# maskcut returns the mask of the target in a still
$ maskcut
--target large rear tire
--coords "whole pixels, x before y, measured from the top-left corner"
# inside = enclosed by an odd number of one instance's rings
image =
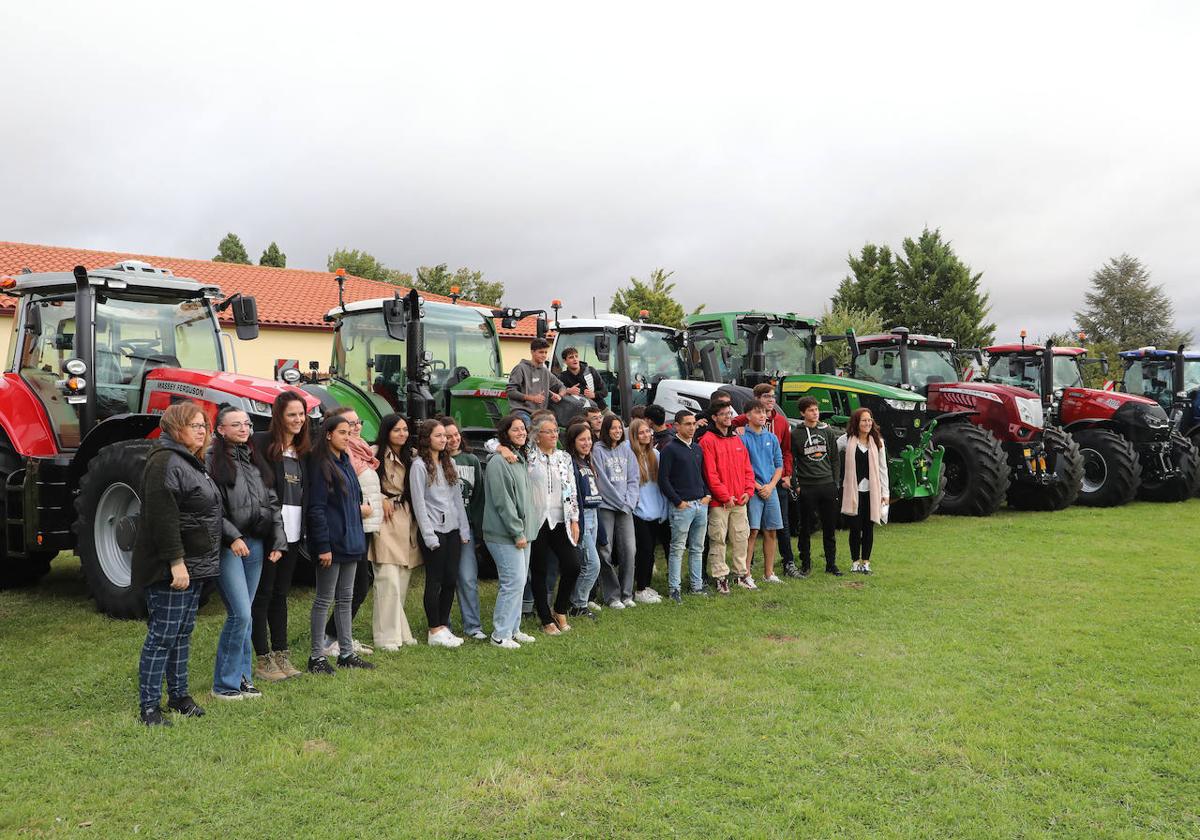
[[[991,516],[1004,501],[1010,480],[1007,458],[998,440],[987,431],[964,420],[938,425],[934,430],[932,443],[945,449],[942,466],[946,480],[944,492],[936,511],[940,514],[975,516]]]
[[[143,617],[146,611],[141,589],[132,585],[131,559],[141,505],[140,493],[146,460],[154,441],[141,439],[115,443],[105,447],[90,461],[87,471],[81,479],[79,493],[76,499],[76,523],[77,549],[88,590],[98,610],[114,618],[128,619]]]
[[[1008,504],[1015,509],[1033,511],[1056,511],[1065,509],[1075,503],[1079,495],[1083,479],[1084,465],[1078,444],[1068,433],[1056,428],[1047,428],[1044,433],[1043,441],[1050,465],[1057,479],[1049,485],[1037,485],[1013,483],[1008,490]]]
[[[1083,480],[1077,503],[1084,506],[1110,507],[1123,505],[1134,499],[1141,481],[1141,467],[1132,444],[1117,433],[1104,428],[1092,428],[1071,433],[1079,447],[1084,466]]]
[[[1168,479],[1154,482],[1147,480],[1142,482],[1138,492],[1138,498],[1145,501],[1164,502],[1182,502],[1192,497],[1196,490],[1197,477],[1200,473],[1200,456],[1195,445],[1178,435],[1174,435],[1172,441],[1172,462],[1179,472],[1176,476]]]

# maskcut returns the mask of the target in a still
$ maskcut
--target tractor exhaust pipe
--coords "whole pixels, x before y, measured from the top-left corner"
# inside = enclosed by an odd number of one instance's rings
[[[890,331],[898,339],[898,348],[901,371],[901,381],[905,388],[912,388],[910,376],[908,345],[907,339],[910,332],[908,328],[902,327],[896,327]]]
[[[85,438],[96,424],[97,410],[97,392],[95,344],[94,340],[95,328],[95,295],[91,287],[86,268],[78,264],[73,270],[76,285],[75,302],[76,329],[74,339],[74,355],[86,365],[86,384],[84,390],[85,401],[81,405],[80,430],[80,439]]]
[[[1174,360],[1173,369],[1173,391],[1178,396],[1186,397],[1186,393],[1184,393],[1185,373],[1185,349],[1186,345],[1181,343],[1178,347]]]
[[[1046,416],[1049,417],[1049,410],[1052,404],[1053,396],[1053,356],[1054,343],[1052,339],[1047,339],[1044,349],[1043,363],[1041,367],[1041,385],[1043,406],[1046,411]]]

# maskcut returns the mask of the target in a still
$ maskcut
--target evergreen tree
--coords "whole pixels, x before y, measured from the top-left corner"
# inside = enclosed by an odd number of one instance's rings
[[[269,247],[264,250],[260,259],[259,265],[282,268],[286,267],[286,254],[282,252],[273,240]]]
[[[230,232],[219,242],[218,253],[213,259],[214,262],[245,264],[251,264],[248,254],[238,235]]]
[[[627,315],[636,320],[643,309],[649,312],[647,321],[677,328],[683,328],[684,309],[674,298],[675,283],[667,281],[675,272],[668,272],[660,268],[651,272],[649,282],[644,282],[635,277],[631,277],[629,286],[619,289],[613,296],[611,304],[611,312]]]
[[[1120,349],[1132,349],[1147,345],[1173,348],[1190,340],[1190,333],[1178,331],[1174,324],[1173,307],[1161,284],[1152,284],[1147,270],[1137,258],[1124,254],[1110,260],[1091,276],[1091,290],[1085,294],[1085,309],[1075,313],[1077,325],[1090,342],[1109,344]]]
[[[504,290],[504,283],[497,281],[484,281],[482,271],[474,271],[464,266],[451,273],[446,263],[434,266],[422,266],[418,268],[415,283],[416,288],[432,293],[449,296],[453,287],[458,287],[460,296],[463,300],[495,307],[501,306]]]
[[[327,268],[331,273],[342,267],[350,275],[366,279],[390,281],[389,270],[371,254],[357,249],[337,249],[327,259]]]
[[[820,319],[818,333],[824,335],[843,335],[852,328],[857,336],[864,336],[883,332],[883,321],[878,311],[852,307],[845,304],[839,304],[825,310]],[[817,349],[816,360],[818,364],[831,355],[841,369],[849,366],[849,347],[847,342],[836,341],[820,345]]]

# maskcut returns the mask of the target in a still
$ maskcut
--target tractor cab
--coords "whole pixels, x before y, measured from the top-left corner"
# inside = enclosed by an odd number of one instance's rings
[[[816,322],[790,314],[758,312],[725,312],[688,316],[687,373],[693,378],[735,383],[748,387],[777,379],[786,374],[815,372],[814,356]]]
[[[1078,347],[1064,347],[1052,346],[1052,362],[1047,377],[1044,367],[1046,347],[1022,344],[994,345],[986,349],[988,356],[988,366],[987,381],[1022,388],[1039,394],[1045,403],[1068,388],[1083,388],[1082,366],[1086,361],[1086,349]],[[1100,359],[1101,363],[1107,372],[1107,359]]]
[[[907,330],[899,328],[889,333],[857,338],[858,351],[851,363],[852,375],[858,379],[899,387],[907,387],[928,397],[930,384],[951,383],[960,381],[959,360],[963,355],[973,354],[978,351],[958,351],[953,340],[933,336],[909,334]]]
[[[1200,435],[1200,353],[1187,351],[1181,346],[1175,351],[1147,347],[1120,353],[1124,368],[1120,390],[1154,399],[1170,416],[1174,427],[1186,435]]]

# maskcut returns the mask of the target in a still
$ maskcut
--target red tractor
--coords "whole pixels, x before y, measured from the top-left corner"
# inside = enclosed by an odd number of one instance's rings
[[[0,291],[18,299],[9,365],[0,382],[0,521],[4,525],[0,548],[0,586],[30,585],[43,577],[57,552],[73,549],[80,558],[87,587],[99,610],[115,617],[135,617],[145,612],[140,593],[131,586],[130,561],[140,507],[141,476],[161,412],[174,401],[189,399],[203,406],[211,422],[220,403],[245,409],[258,430],[268,425],[272,402],[286,385],[225,371],[234,366],[223,344],[216,313],[232,307],[238,337],[251,340],[259,334],[255,299],[234,294],[220,303],[221,290],[133,260],[103,270],[22,274],[0,280]],[[306,397],[311,412],[319,411],[316,397]]]
[[[890,333],[857,338],[857,352],[851,362],[850,376],[917,391],[927,398],[925,409],[937,422],[931,442],[944,448],[945,489],[937,513],[982,516],[990,515],[1006,500],[1014,508],[1033,510],[1058,510],[1073,504],[1080,490],[1083,466],[1077,444],[1064,431],[1043,428],[1043,408],[1037,393],[1007,384],[959,380],[960,359],[966,355],[982,363],[979,350],[959,350],[952,339],[912,334],[905,328],[894,328]]]
[[[1079,445],[1085,467],[1078,503],[1103,507],[1126,504],[1136,496],[1153,501],[1181,501],[1189,497],[1193,480],[1187,469],[1195,462],[1188,455],[1191,446],[1176,446],[1174,431],[1164,409],[1153,400],[1125,393],[1083,387],[1082,366],[1088,362],[1085,348],[1031,345],[1022,342],[986,348],[989,359],[988,381],[1026,388],[1040,393],[1049,426],[1068,432]],[[1098,360],[1107,373],[1107,358]]]

